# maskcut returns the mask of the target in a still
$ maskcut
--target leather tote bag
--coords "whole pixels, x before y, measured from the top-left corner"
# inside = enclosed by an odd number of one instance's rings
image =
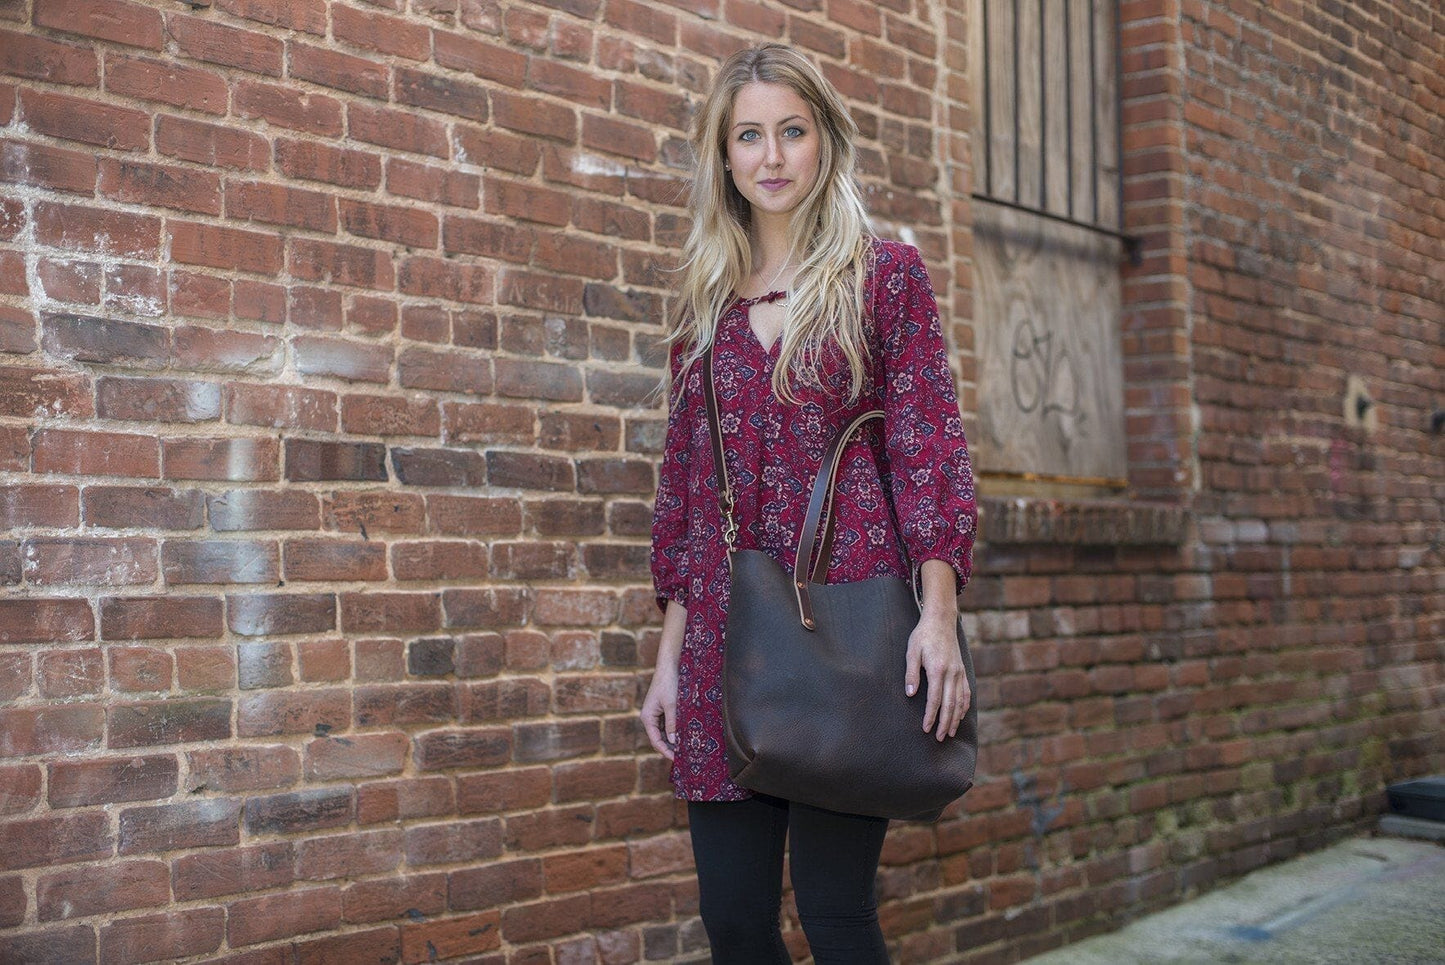
[[[977,757],[977,693],[974,671],[961,620],[956,622],[958,642],[973,699],[956,735],[941,741],[921,727],[929,685],[926,673],[915,697],[904,696],[907,642],[921,615],[916,570],[912,582],[889,576],[844,584],[823,584],[831,546],[833,485],[840,456],[853,432],[884,413],[878,409],[860,415],[831,442],[816,477],[791,573],[761,550],[737,549],[733,494],[728,482],[709,350],[703,357],[705,391],[730,568],[730,597],[724,643],[724,724],[730,775],[740,785],[755,791],[840,812],[909,820],[933,820],[972,785]]]

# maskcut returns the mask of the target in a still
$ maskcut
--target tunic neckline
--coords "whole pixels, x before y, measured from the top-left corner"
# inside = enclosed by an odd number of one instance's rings
[[[773,352],[781,340],[781,332],[773,340],[771,344],[765,346],[752,326],[749,309],[755,304],[764,303],[771,303],[787,296],[788,292],[784,290],[774,290],[761,295],[748,298],[738,298],[735,302],[735,308],[742,310],[743,317],[742,321],[753,343],[761,350],[771,363]]]

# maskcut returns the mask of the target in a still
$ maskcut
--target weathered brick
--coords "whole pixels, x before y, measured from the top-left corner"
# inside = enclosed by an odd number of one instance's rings
[[[419,735],[415,738],[414,759],[416,766],[424,770],[434,770],[458,767],[490,767],[505,763],[512,758],[512,735],[507,728],[487,728],[452,731],[436,731]]]
[[[0,868],[7,870],[32,867],[45,867],[112,856],[114,845],[106,816],[97,810],[80,813],[10,821],[0,824]]]
[[[231,718],[232,706],[228,699],[189,699],[130,704],[112,705],[107,708],[108,730],[107,744],[112,748],[138,747],[222,739],[232,736]]]
[[[341,907],[339,888],[329,886],[309,889],[291,889],[284,893],[234,901],[227,905],[227,939],[233,947],[242,946],[335,928],[340,923]]]
[[[104,729],[105,711],[99,704],[57,704],[48,706],[0,708],[0,757],[27,757],[85,750],[98,746]]]
[[[352,883],[345,888],[342,895],[343,919],[351,923],[365,923],[396,920],[417,915],[432,916],[441,913],[447,906],[448,877],[441,873],[412,875]]]
[[[119,853],[160,852],[204,847],[233,846],[239,844],[239,821],[242,805],[239,800],[218,798],[148,807],[126,809],[120,815]]]
[[[0,600],[0,643],[12,644],[69,642],[94,639],[95,623],[89,602],[84,600],[50,599],[24,600]]]
[[[203,907],[184,911],[117,919],[101,926],[100,943],[102,961],[124,965],[161,960],[175,960],[214,952],[221,944],[225,931],[225,911],[220,908]]]
[[[226,598],[227,624],[231,632],[246,636],[313,633],[336,629],[335,597],[329,594],[301,594],[297,593],[257,594],[231,595]]]
[[[83,761],[56,761],[48,765],[48,801],[53,808],[159,799],[174,795],[178,786],[178,762],[174,756],[151,756]]]
[[[349,832],[345,834],[315,837],[300,842],[297,849],[297,868],[299,877],[311,880],[323,880],[341,878],[356,878],[393,871],[401,863],[403,856],[403,833],[398,827],[368,832]]]
[[[218,637],[222,631],[222,600],[212,597],[104,597],[100,601],[101,637],[108,640],[160,639],[178,637]]]
[[[398,733],[356,735],[344,738],[319,738],[307,743],[305,755],[305,769],[308,779],[320,780],[368,778],[400,773],[406,761],[410,743],[405,734]]]
[[[35,764],[21,764],[0,766],[0,815],[7,815],[23,813],[33,809],[42,800],[42,771],[40,766]]]
[[[238,704],[238,731],[241,736],[251,737],[283,734],[320,733],[345,729],[351,720],[351,705],[349,692],[338,689],[320,690],[264,690],[243,695]]]
[[[410,826],[406,831],[405,850],[408,864],[412,866],[482,861],[499,856],[502,846],[502,822],[498,819],[482,819]]]
[[[176,901],[201,899],[289,885],[293,881],[294,851],[291,842],[277,842],[242,848],[204,851],[176,858],[173,867],[173,890]]]
[[[0,960],[26,963],[26,965],[93,965],[96,961],[96,937],[93,925],[78,925],[59,928],[28,930],[0,935]]]
[[[344,825],[350,822],[354,807],[353,792],[347,788],[318,788],[309,790],[265,797],[251,797],[245,801],[244,822],[246,830],[253,834],[311,831]]]

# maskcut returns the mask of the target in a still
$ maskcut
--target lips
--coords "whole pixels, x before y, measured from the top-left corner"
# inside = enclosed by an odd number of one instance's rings
[[[776,190],[785,186],[792,182],[788,179],[772,179],[759,182],[760,186],[766,189],[772,190]]]

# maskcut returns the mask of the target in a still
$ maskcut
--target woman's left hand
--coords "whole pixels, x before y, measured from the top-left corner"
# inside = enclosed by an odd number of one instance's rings
[[[924,732],[935,730],[938,741],[955,735],[970,705],[972,697],[956,633],[957,607],[950,593],[946,599],[939,588],[946,580],[947,590],[952,591],[953,570],[935,560],[928,560],[922,568],[925,603],[919,622],[909,639],[906,662],[905,691],[910,698],[919,691],[921,673],[927,681],[927,698],[922,725]]]

